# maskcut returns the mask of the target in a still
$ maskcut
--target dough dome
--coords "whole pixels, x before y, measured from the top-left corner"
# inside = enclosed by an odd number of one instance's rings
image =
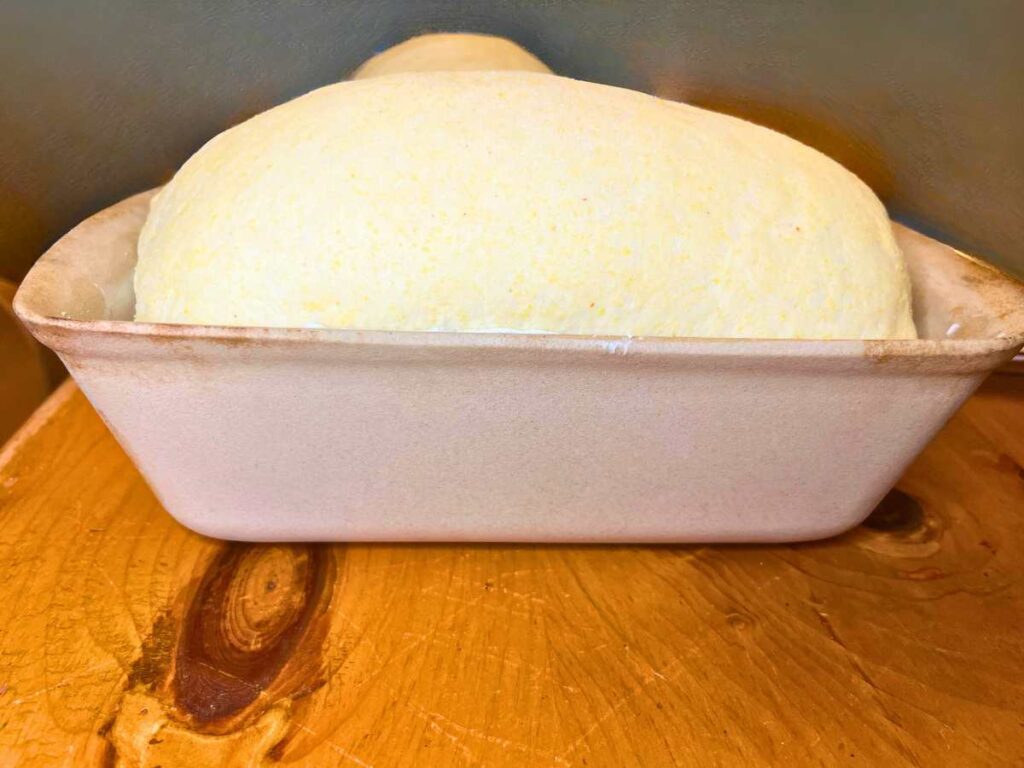
[[[518,70],[538,72],[550,72],[547,66],[531,53],[510,40],[497,36],[467,33],[431,33],[413,37],[374,56],[359,67],[353,74],[353,80],[412,71]]]
[[[267,111],[217,136],[194,155],[154,200],[141,235],[135,281],[138,321],[251,326],[317,326],[360,329],[481,331],[502,330],[631,336],[793,338],[914,338],[908,276],[883,206],[867,186],[831,159],[791,138],[739,119],[615,87],[530,72],[441,72],[396,74],[330,85]]]

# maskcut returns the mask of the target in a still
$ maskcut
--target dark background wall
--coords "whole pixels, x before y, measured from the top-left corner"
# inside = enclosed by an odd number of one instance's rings
[[[987,258],[1022,276],[1024,269],[1024,2],[1005,0],[815,0],[673,2],[573,1],[456,2],[451,0],[359,2],[281,2],[104,0],[0,0],[0,276],[17,280],[48,243],[84,216],[133,192],[161,183],[206,139],[227,126],[315,86],[342,78],[372,53],[424,30],[470,30],[504,34],[524,44],[562,74],[637,88],[738,114],[787,132],[822,149],[858,173],[881,194],[895,216]]]

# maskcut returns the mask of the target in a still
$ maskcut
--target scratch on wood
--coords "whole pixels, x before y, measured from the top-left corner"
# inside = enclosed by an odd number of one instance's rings
[[[648,687],[656,678],[667,681],[679,670],[684,666],[681,658],[675,658],[659,673],[646,679],[639,685],[633,687],[631,691],[609,707],[575,740],[562,752],[559,758],[563,762],[581,746],[592,733],[610,719]]]
[[[116,667],[120,673],[120,668],[115,661],[108,659],[72,674],[64,677],[58,682],[29,692],[17,697],[10,702],[11,706],[20,705],[45,694],[51,691],[67,687],[73,682],[83,677],[86,677],[106,667]],[[3,692],[7,693],[8,687],[5,683]]]
[[[473,751],[467,746],[454,734],[448,732],[432,719],[419,715],[427,724],[430,729],[453,743],[459,750],[465,759],[472,763],[477,763],[477,757]]]
[[[315,738],[319,739],[335,752],[348,760],[364,768],[374,768],[374,766],[345,749],[335,742],[328,738],[320,735],[314,730],[303,724],[298,724],[298,728],[310,734]]]
[[[540,757],[551,760],[560,765],[568,765],[567,761],[562,757],[543,752],[520,742],[490,734],[486,732],[460,724],[439,713],[428,710],[412,702],[405,703],[419,716],[428,722],[437,725],[443,724],[446,728],[469,737],[479,739],[489,743],[534,757]],[[472,752],[468,752],[471,760],[477,760]],[[461,741],[456,739],[456,743],[464,746]]]

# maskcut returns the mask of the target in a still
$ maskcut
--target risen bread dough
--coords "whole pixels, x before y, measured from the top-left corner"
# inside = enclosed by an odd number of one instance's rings
[[[907,273],[881,202],[859,179],[825,156],[788,137],[735,118],[623,89],[528,72],[426,72],[395,75],[329,85],[255,117],[215,137],[189,160],[155,199],[140,238],[136,280],[137,320],[175,323],[417,330],[512,330],[611,335],[715,337],[914,338]]]
[[[550,72],[547,66],[532,54],[510,40],[496,36],[466,33],[432,33],[411,38],[376,55],[360,66],[353,75],[354,80],[411,71],[516,70]]]

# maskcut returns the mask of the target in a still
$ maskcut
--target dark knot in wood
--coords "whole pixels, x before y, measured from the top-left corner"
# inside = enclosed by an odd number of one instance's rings
[[[878,531],[890,533],[905,533],[917,530],[923,525],[925,517],[924,511],[918,501],[904,492],[894,488],[883,499],[863,524],[867,528]]]
[[[303,639],[329,602],[334,570],[329,551],[320,546],[302,545],[262,546],[229,545],[211,562],[188,609],[178,642],[171,688],[177,708],[202,723],[223,719],[244,710],[277,679],[283,668],[293,661]],[[300,655],[319,654],[319,647],[306,649]]]

